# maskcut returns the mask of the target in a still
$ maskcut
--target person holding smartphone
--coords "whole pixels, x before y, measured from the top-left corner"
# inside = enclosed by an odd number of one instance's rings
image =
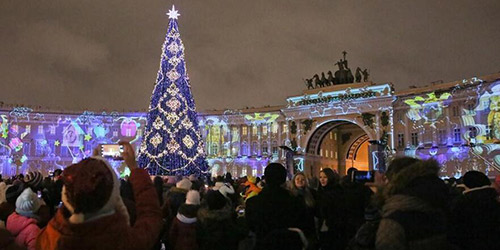
[[[130,225],[128,213],[119,194],[119,180],[115,172],[106,160],[98,156],[87,158],[66,168],[63,173],[62,206],[47,226],[39,235],[37,239],[37,249],[151,249],[158,237],[161,226],[161,212],[155,189],[147,172],[137,166],[134,150],[128,142],[119,142],[123,149],[121,155],[131,172],[129,180],[132,186],[136,203],[137,218],[134,225]]]

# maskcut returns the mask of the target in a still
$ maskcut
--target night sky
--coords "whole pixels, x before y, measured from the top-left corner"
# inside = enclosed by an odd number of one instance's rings
[[[333,64],[342,57],[341,51],[347,50],[350,69],[368,68],[374,83],[393,82],[397,91],[412,85],[422,86],[438,80],[451,81],[500,72],[500,0],[471,1],[457,0],[428,1],[374,0],[363,1],[307,0],[186,0],[182,1],[154,0],[1,0],[0,5],[0,102],[45,107],[61,110],[107,110],[126,111],[147,109],[159,65],[161,49],[168,22],[166,13],[174,2],[180,13],[179,22],[181,37],[185,46],[186,60],[193,93],[198,110],[254,107],[285,104],[285,97],[300,94],[305,88],[302,78],[309,78],[318,73],[337,70]]]

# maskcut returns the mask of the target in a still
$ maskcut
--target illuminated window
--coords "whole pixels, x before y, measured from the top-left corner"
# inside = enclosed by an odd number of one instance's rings
[[[28,133],[31,133],[31,125],[26,125],[26,131],[24,132]]]
[[[267,136],[268,132],[268,128],[270,128],[266,125],[267,126],[263,126],[262,129],[262,134],[263,136]]]
[[[334,154],[333,151],[330,151],[330,157],[333,158],[334,158]]]
[[[253,142],[252,147],[253,155],[257,155],[258,153],[258,144],[257,142]]]
[[[278,132],[278,123],[274,122],[272,124],[272,132],[273,134],[277,134]]]
[[[252,176],[255,176],[253,177],[257,176],[257,170],[258,169],[254,168],[252,170]]]
[[[43,154],[43,144],[42,140],[37,140],[35,144],[35,155],[38,156],[42,156]]]
[[[24,143],[23,144],[23,153],[28,156],[31,155],[30,143],[26,142]]]
[[[43,134],[44,133],[44,129],[43,125],[39,125],[38,128],[38,134]]]
[[[471,138],[475,138],[477,135],[477,129],[474,127],[469,127],[469,137]]]
[[[242,134],[246,136],[247,134],[247,130],[248,130],[247,126],[242,126]]]
[[[254,136],[258,134],[258,131],[257,126],[253,125],[255,126],[252,126],[252,135],[254,135]]]
[[[456,128],[455,130],[454,128],[454,142],[461,142],[461,130],[460,128]]]
[[[329,133],[330,139],[331,140],[333,140],[333,132],[331,132]]]
[[[50,133],[51,135],[55,135],[56,131],[56,126],[50,126]]]
[[[264,142],[262,146],[262,152],[263,156],[265,153],[267,156],[268,152],[268,147],[267,143]]]
[[[243,143],[241,147],[241,151],[242,155],[248,155],[248,146],[245,141],[244,143],[243,141]]]
[[[240,178],[241,177],[248,175],[247,174],[247,167],[245,165],[242,169]]]
[[[338,159],[338,152],[336,150],[335,155],[335,159]]]
[[[273,155],[277,155],[278,153],[278,148],[277,141],[273,141],[272,144],[272,153]]]
[[[439,130],[438,133],[438,139],[440,144],[445,144],[446,142],[446,131],[444,130]]]
[[[288,125],[287,124],[283,124],[283,131],[284,133],[288,133]]]
[[[403,133],[399,133],[398,136],[398,147],[401,148],[405,147],[404,142],[405,144],[404,139],[404,135]]]
[[[327,150],[325,150],[325,157],[328,158],[329,156],[329,151]]]
[[[487,140],[491,140],[493,136],[492,135],[492,127],[491,125],[487,125],[486,128],[486,138]]]
[[[323,151],[324,150],[320,149],[320,154],[321,158],[323,155]]]
[[[113,137],[118,137],[118,130],[114,130],[113,133]]]
[[[416,145],[417,147],[419,143],[418,140],[418,133],[414,132],[415,133],[411,133],[411,139],[412,145],[416,147]]]
[[[453,105],[452,108],[452,113],[454,117],[455,115],[455,117],[460,115],[459,111],[459,107],[457,105]]]
[[[212,146],[211,150],[212,148],[212,155],[217,155],[218,153],[218,145],[217,143],[213,143]]]

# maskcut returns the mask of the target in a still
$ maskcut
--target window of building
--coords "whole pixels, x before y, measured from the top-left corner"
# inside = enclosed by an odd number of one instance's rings
[[[38,134],[44,134],[44,129],[43,125],[39,125],[38,128]]]
[[[29,142],[25,142],[24,144],[23,142],[23,153],[28,156],[32,155],[31,154],[31,148],[30,148],[31,146]]]
[[[114,130],[113,133],[113,137],[118,137],[118,130]]]
[[[252,171],[252,176],[256,177],[257,175],[257,168],[253,168]]]
[[[475,138],[477,135],[477,131],[476,127],[469,127],[469,137],[471,138]]]
[[[257,142],[253,142],[252,147],[252,153],[253,155],[257,155],[258,153],[258,144]]]
[[[487,125],[486,128],[486,140],[491,140],[493,136],[492,135],[492,127],[491,125]]]
[[[333,158],[338,159],[338,153],[339,152],[335,151],[335,157]]]
[[[289,125],[285,124],[283,126],[283,133],[288,133],[288,126]]]
[[[246,126],[242,126],[242,133],[245,137],[247,135],[248,131],[248,127]]]
[[[320,156],[323,157],[323,149],[320,149]]]
[[[211,152],[212,155],[218,155],[218,144],[216,143],[212,143]]]
[[[278,154],[278,150],[277,141],[273,141],[272,144],[272,153],[273,155],[277,155]]]
[[[470,103],[468,104],[467,105],[468,114],[470,115],[473,115],[474,114],[475,106],[474,104]]]
[[[333,151],[330,151],[330,154],[331,158],[334,158],[334,154]]]
[[[418,138],[418,133],[416,132],[412,133],[411,134],[411,141],[413,146],[417,147],[419,143]]]
[[[243,142],[242,146],[241,147],[241,151],[242,155],[246,155],[247,157],[248,153],[248,146],[246,142]]]
[[[262,126],[262,134],[263,136],[267,136],[268,132],[268,127],[269,129],[268,125],[264,125],[266,126]]]
[[[459,116],[460,116],[459,109],[459,107],[457,105],[453,105],[452,108],[452,114],[454,117]]]
[[[329,133],[330,139],[331,140],[333,140],[333,132],[331,132]]]
[[[43,154],[44,143],[47,143],[42,140],[37,140],[35,144],[35,155],[38,156],[42,156]]]
[[[240,177],[247,176],[247,167],[245,166],[242,168],[241,175]]]
[[[398,147],[401,148],[405,147],[404,136],[404,134],[403,133],[399,133],[398,136]]]
[[[461,142],[461,129],[459,128],[455,128],[454,131],[454,142]]]
[[[279,126],[277,122],[273,122],[272,125],[272,132],[273,134],[277,134],[278,132],[279,127],[277,126]]]
[[[56,131],[56,126],[52,125],[51,127],[50,125],[50,133],[51,135],[55,135]]]
[[[263,155],[267,155],[268,153],[268,147],[267,143],[263,143],[262,148],[262,153]]]
[[[438,140],[439,144],[446,144],[446,131],[444,130],[439,130],[438,133]]]
[[[257,126],[253,125],[255,126],[252,126],[252,136],[258,135],[258,130]]]

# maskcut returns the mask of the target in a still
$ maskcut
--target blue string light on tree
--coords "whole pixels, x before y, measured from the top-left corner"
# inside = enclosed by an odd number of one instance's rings
[[[169,24],[165,41],[163,45],[160,65],[155,86],[152,95],[148,113],[146,126],[138,160],[140,166],[144,167],[153,175],[175,175],[206,174],[208,167],[205,158],[203,143],[198,127],[197,116],[186,69],[184,54],[184,46],[180,37],[177,20],[180,15],[173,5],[172,9],[168,12]]]

